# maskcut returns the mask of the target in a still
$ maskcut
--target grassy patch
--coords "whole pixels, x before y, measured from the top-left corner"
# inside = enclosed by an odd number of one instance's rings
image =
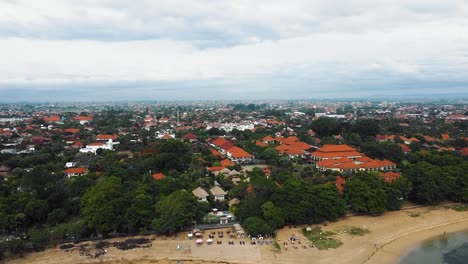
[[[343,230],[347,231],[345,232],[353,236],[364,236],[366,234],[371,233],[369,232],[371,231],[366,228],[362,228],[354,226],[348,226],[350,227],[345,227],[345,229]]]
[[[322,231],[320,227],[314,227],[309,231],[305,228],[302,229],[302,232],[306,238],[307,238],[320,250],[332,248],[336,248],[342,245],[343,243],[339,240],[334,238],[335,234],[335,233],[328,231]]]
[[[468,204],[463,204],[459,205],[456,205],[451,207],[451,209],[461,212],[466,211],[468,211]]]
[[[273,244],[273,251],[278,252],[282,251],[281,250],[281,248],[278,242],[276,240]]]

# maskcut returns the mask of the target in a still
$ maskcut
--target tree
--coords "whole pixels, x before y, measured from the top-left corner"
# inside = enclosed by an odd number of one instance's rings
[[[110,232],[117,229],[122,222],[122,218],[125,208],[125,195],[123,195],[123,187],[120,179],[116,177],[108,177],[89,189],[83,196],[81,200],[81,215],[90,229],[93,229],[102,234],[106,235]]]
[[[385,183],[382,177],[377,173],[358,173],[351,179],[346,182],[344,186],[344,195],[346,202],[350,205],[352,210],[359,213],[381,214],[386,210],[387,200],[387,194],[385,190]]]
[[[141,228],[146,228],[150,227],[151,223],[154,213],[152,196],[149,194],[147,188],[144,186],[140,186],[135,192],[130,206],[126,212],[126,221],[128,221],[128,227],[131,232],[136,231]]]
[[[406,199],[411,191],[412,187],[411,182],[405,177],[401,176],[390,183],[388,184],[387,191],[387,209],[392,210],[399,210],[401,207],[404,199]]]
[[[315,131],[318,135],[322,137],[326,136],[330,136],[334,135],[339,134],[339,125],[337,120],[332,118],[326,117],[321,117],[314,121],[313,121],[311,125],[311,129]]]
[[[271,234],[273,231],[272,227],[264,220],[258,217],[250,217],[245,220],[244,225],[249,235],[254,236],[262,235]]]
[[[351,131],[358,134],[361,138],[364,138],[369,136],[376,137],[374,136],[380,132],[380,128],[378,120],[368,119],[360,119],[353,124],[351,128]]]
[[[273,229],[276,229],[281,227],[284,226],[285,222],[285,218],[283,213],[282,210],[274,205],[273,202],[269,201],[269,202],[263,204],[262,207],[263,217],[269,224]]]
[[[159,233],[166,233],[178,231],[186,226],[192,225],[194,218],[196,214],[198,203],[195,197],[190,193],[184,190],[177,190],[168,196],[164,198],[156,204],[156,216],[157,218],[153,220],[152,225],[155,231]]]
[[[346,206],[345,201],[334,184],[321,184],[317,185],[309,185],[307,189],[310,196],[308,200],[309,203],[310,217],[313,223],[319,223],[323,221],[330,220],[334,221],[345,214]]]

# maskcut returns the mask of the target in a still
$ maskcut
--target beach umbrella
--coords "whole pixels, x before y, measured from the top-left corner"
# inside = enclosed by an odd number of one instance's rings
[[[198,244],[200,244],[204,241],[201,239],[197,239],[196,242]]]
[[[197,232],[196,234],[195,232],[195,236],[201,236],[201,233]]]
[[[214,241],[211,239],[207,239],[206,242],[208,243],[212,243]]]

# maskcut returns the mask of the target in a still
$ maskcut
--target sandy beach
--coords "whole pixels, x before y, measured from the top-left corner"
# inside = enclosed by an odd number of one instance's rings
[[[96,259],[82,256],[76,251],[67,252],[57,247],[43,252],[29,254],[21,258],[9,260],[5,263],[19,264],[32,263],[44,264],[67,263],[157,263],[161,264],[176,263],[216,264],[226,263],[276,263],[280,264],[299,263],[367,263],[391,264],[397,263],[402,256],[415,245],[423,241],[443,234],[468,230],[468,212],[460,212],[444,207],[426,207],[394,212],[389,212],[377,217],[363,216],[348,217],[326,225],[321,225],[322,229],[338,233],[336,237],[342,241],[343,245],[336,249],[320,250],[310,247],[284,248],[282,242],[287,240],[293,234],[305,241],[299,229],[286,227],[278,231],[279,243],[283,249],[279,252],[275,252],[272,245],[252,245],[245,239],[245,245],[240,245],[237,238],[234,245],[229,245],[227,235],[222,240],[224,244],[203,245],[197,246],[193,240],[185,240],[185,234],[180,234],[174,238],[164,239],[160,237],[147,237],[152,239],[152,248],[140,248],[123,251],[113,247],[109,247],[106,254]],[[353,236],[342,231],[347,227],[352,226],[366,228],[371,232],[363,236]],[[176,249],[178,245],[182,247],[181,251]],[[119,240],[114,238],[111,242]]]

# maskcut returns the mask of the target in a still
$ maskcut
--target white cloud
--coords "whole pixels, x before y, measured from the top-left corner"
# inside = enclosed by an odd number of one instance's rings
[[[175,0],[141,1],[105,0],[99,1],[17,0],[0,2],[0,84],[31,84],[130,81],[166,81],[228,79],[272,75],[272,84],[275,75],[286,74],[293,78],[313,77],[316,82],[336,78],[359,78],[362,73],[376,71],[424,80],[467,79],[459,73],[467,71],[468,33],[468,3],[463,0],[410,0],[386,0],[378,1],[364,0],[276,1],[218,0],[189,1]]]

